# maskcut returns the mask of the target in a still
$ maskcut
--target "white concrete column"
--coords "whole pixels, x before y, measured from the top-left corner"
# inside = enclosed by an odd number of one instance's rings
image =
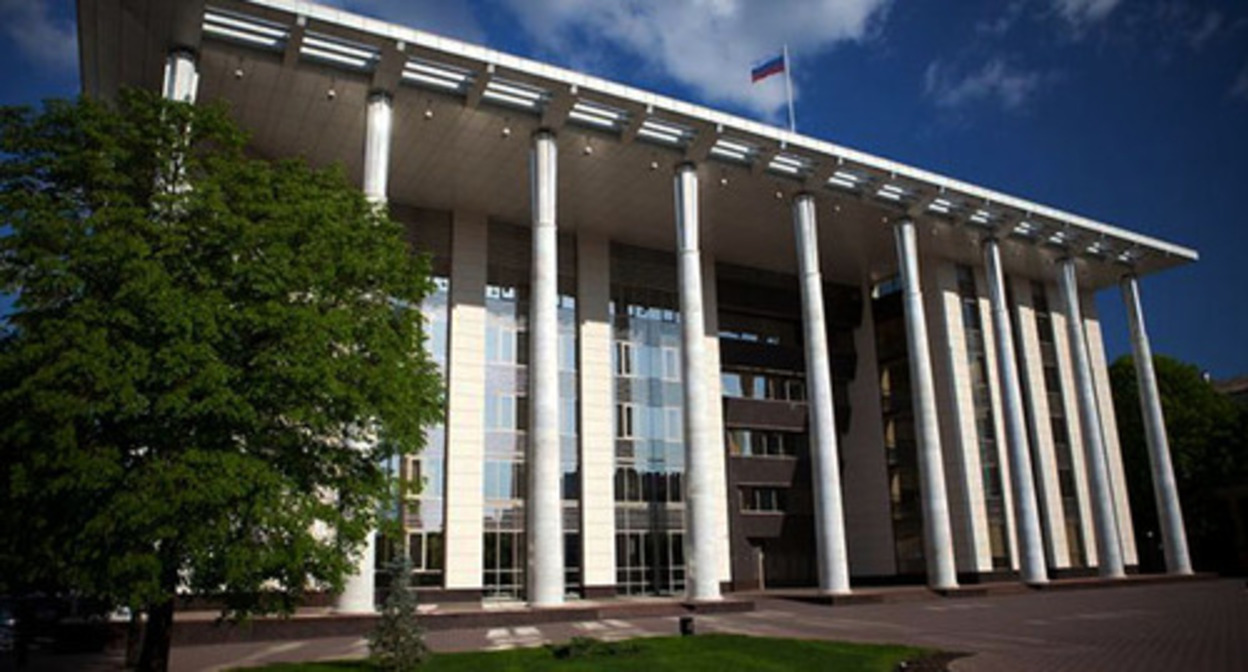
[[[932,366],[928,346],[927,327],[920,280],[915,225],[911,220],[900,220],[894,226],[903,291],[916,436],[921,487],[925,550],[929,586],[936,589],[947,589],[957,587],[950,518],[941,448]]]
[[[1187,543],[1180,502],[1171,459],[1160,396],[1154,370],[1151,347],[1144,320],[1137,278],[1133,273],[1122,277],[1121,288],[1129,319],[1139,398],[1148,448],[1157,510],[1160,524],[1167,571],[1172,574],[1186,575],[1193,573]]]
[[[811,475],[814,505],[819,591],[829,594],[846,594],[850,592],[842,493],[832,384],[817,236],[815,204],[813,195],[802,193],[793,202],[793,217],[801,286],[807,379],[809,392],[808,409],[810,424]]]
[[[1113,498],[1111,493],[1102,426],[1094,384],[1086,335],[1084,331],[1077,285],[1077,273],[1074,258],[1060,260],[1058,278],[1074,367],[1075,385],[1088,472],[1089,486],[1098,552],[1099,574],[1107,578],[1120,578],[1125,576]]]
[[[345,577],[343,591],[335,598],[334,609],[337,613],[367,614],[376,612],[375,595],[375,568],[377,544],[377,533],[371,530],[366,537],[364,544],[354,559],[355,565],[353,573]],[[360,446],[362,450],[367,448]]]
[[[373,92],[368,99],[366,109],[366,120],[363,174],[363,190],[367,198],[374,203],[385,203],[387,199],[388,179],[393,120],[392,100],[390,94],[383,92]]]
[[[1010,314],[1006,301],[1005,283],[998,240],[989,238],[983,246],[996,345],[996,356],[1002,394],[1003,416],[1009,456],[1019,562],[1023,581],[1029,584],[1043,584],[1048,582],[1044,553],[1044,548],[1028,438]]]
[[[392,120],[389,94],[375,93],[368,99],[365,137],[363,182],[365,195],[373,203],[382,208],[387,200],[386,188],[389,166],[389,150],[392,134]],[[337,597],[335,608],[339,613],[371,613],[375,611],[375,565],[377,542],[377,534],[374,530],[368,534],[355,566],[355,571],[345,579],[343,592]],[[178,73],[183,67],[172,64],[176,54],[171,56],[169,71],[175,73],[168,90],[181,93]]]
[[[686,531],[685,535],[686,595],[689,600],[720,600],[715,501],[714,452],[719,444],[715,437],[710,419],[710,396],[707,383],[708,375],[704,345],[704,312],[699,239],[699,185],[696,164],[682,163],[677,169],[675,179],[675,195],[684,392],[685,434],[685,479]]]
[[[727,455],[723,411],[720,373],[721,367],[719,340],[718,302],[716,264],[713,254],[703,251],[701,255],[704,316],[705,367],[708,373],[706,380],[708,388],[710,435],[717,437],[715,448],[712,452],[713,461],[711,472],[715,478],[713,487],[718,559],[717,563],[719,580],[722,584],[732,580],[730,545],[729,511],[730,501],[727,486]]]
[[[529,333],[530,337],[529,381],[530,419],[528,434],[528,495],[526,507],[528,570],[527,574],[528,602],[534,606],[555,606],[564,602],[564,563],[561,484],[562,478],[559,420],[558,321],[556,194],[557,190],[557,142],[553,132],[543,129],[534,134],[530,159],[532,214],[532,249]]]
[[[196,99],[199,79],[196,54],[188,49],[178,49],[169,53],[166,60],[164,75],[163,96],[167,99],[179,102],[194,103]]]

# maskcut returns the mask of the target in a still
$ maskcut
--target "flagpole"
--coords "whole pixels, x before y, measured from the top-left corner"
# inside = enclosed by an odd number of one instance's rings
[[[796,133],[796,124],[795,119],[792,88],[790,71],[791,67],[787,46],[785,43],[782,50],[784,62],[784,69],[787,99],[788,105],[789,127],[791,132]]]

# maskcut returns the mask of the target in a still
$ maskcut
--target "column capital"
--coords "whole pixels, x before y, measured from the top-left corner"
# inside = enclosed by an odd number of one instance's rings
[[[384,101],[388,103],[393,103],[393,93],[388,90],[380,88],[371,88],[368,93],[366,100],[369,102]]]
[[[697,163],[691,160],[682,160],[675,164],[674,172],[678,174],[692,170],[696,171],[698,167]]]
[[[169,48],[166,55],[169,56],[185,56],[195,61],[198,61],[199,55],[199,51],[197,48],[187,45],[178,44]]]
[[[389,94],[396,90],[402,80],[402,74],[408,59],[405,44],[401,41],[389,41],[381,47],[379,60],[373,71],[370,84],[370,92],[381,91]]]
[[[531,135],[531,138],[535,141],[543,139],[548,139],[555,140],[558,136],[555,130],[549,127],[543,126],[534,130]]]

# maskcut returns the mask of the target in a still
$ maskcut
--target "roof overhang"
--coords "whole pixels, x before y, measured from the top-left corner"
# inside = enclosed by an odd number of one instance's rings
[[[592,228],[623,242],[670,249],[672,244],[671,168],[684,161],[698,162],[708,248],[723,261],[792,273],[795,265],[787,200],[798,192],[813,193],[819,202],[825,273],[844,280],[876,279],[894,272],[896,263],[887,222],[909,217],[919,222],[926,252],[978,264],[977,242],[990,235],[1003,240],[1007,272],[1035,278],[1052,277],[1052,260],[1071,255],[1081,258],[1081,283],[1090,290],[1114,284],[1124,272],[1149,273],[1198,260],[1194,250],[846,147],[580,73],[300,0],[79,0],[82,86],[87,94],[108,97],[122,85],[159,88],[165,55],[173,48],[192,49],[200,55],[200,101],[224,100],[251,135],[255,151],[265,157],[304,156],[316,164],[341,163],[358,179],[363,147],[364,101],[374,89],[393,92],[396,118],[390,179],[392,200],[430,207],[472,209],[518,223],[528,222],[527,134],[541,127],[560,131],[560,228]]]

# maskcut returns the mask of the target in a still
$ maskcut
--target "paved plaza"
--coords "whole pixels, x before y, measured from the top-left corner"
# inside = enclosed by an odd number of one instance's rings
[[[830,606],[763,597],[754,612],[697,616],[697,631],[864,642],[899,643],[971,654],[951,664],[958,672],[1113,670],[1150,671],[1248,671],[1248,591],[1243,580],[1218,580],[1084,590],[1042,592],[973,598],[952,598],[870,605]],[[584,634],[606,640],[677,634],[676,617],[587,621],[502,628],[451,630],[428,633],[428,641],[435,651],[512,648],[541,645]],[[367,653],[366,643],[357,637],[178,647],[173,650],[174,670],[197,672],[252,666],[270,662],[360,657]],[[116,669],[116,660],[104,661],[93,669]],[[35,669],[68,669],[62,659],[55,668],[39,666]],[[81,660],[70,667],[82,670]]]
[[[900,643],[974,654],[953,663],[953,670],[972,672],[995,670],[1041,671],[1092,670],[1173,671],[1177,670],[1248,671],[1248,592],[1243,581],[1222,580],[1176,584],[1027,594],[996,597],[945,599],[889,604],[831,607],[786,600],[760,599],[754,612],[697,617],[698,631],[867,642]],[[431,632],[427,638],[435,650],[497,649],[538,645],[584,635],[607,639],[676,634],[677,619],[671,617],[547,624],[536,626]],[[340,638],[310,641],[187,647],[174,650],[175,669],[200,671],[272,661],[361,656],[367,651],[362,639]]]

